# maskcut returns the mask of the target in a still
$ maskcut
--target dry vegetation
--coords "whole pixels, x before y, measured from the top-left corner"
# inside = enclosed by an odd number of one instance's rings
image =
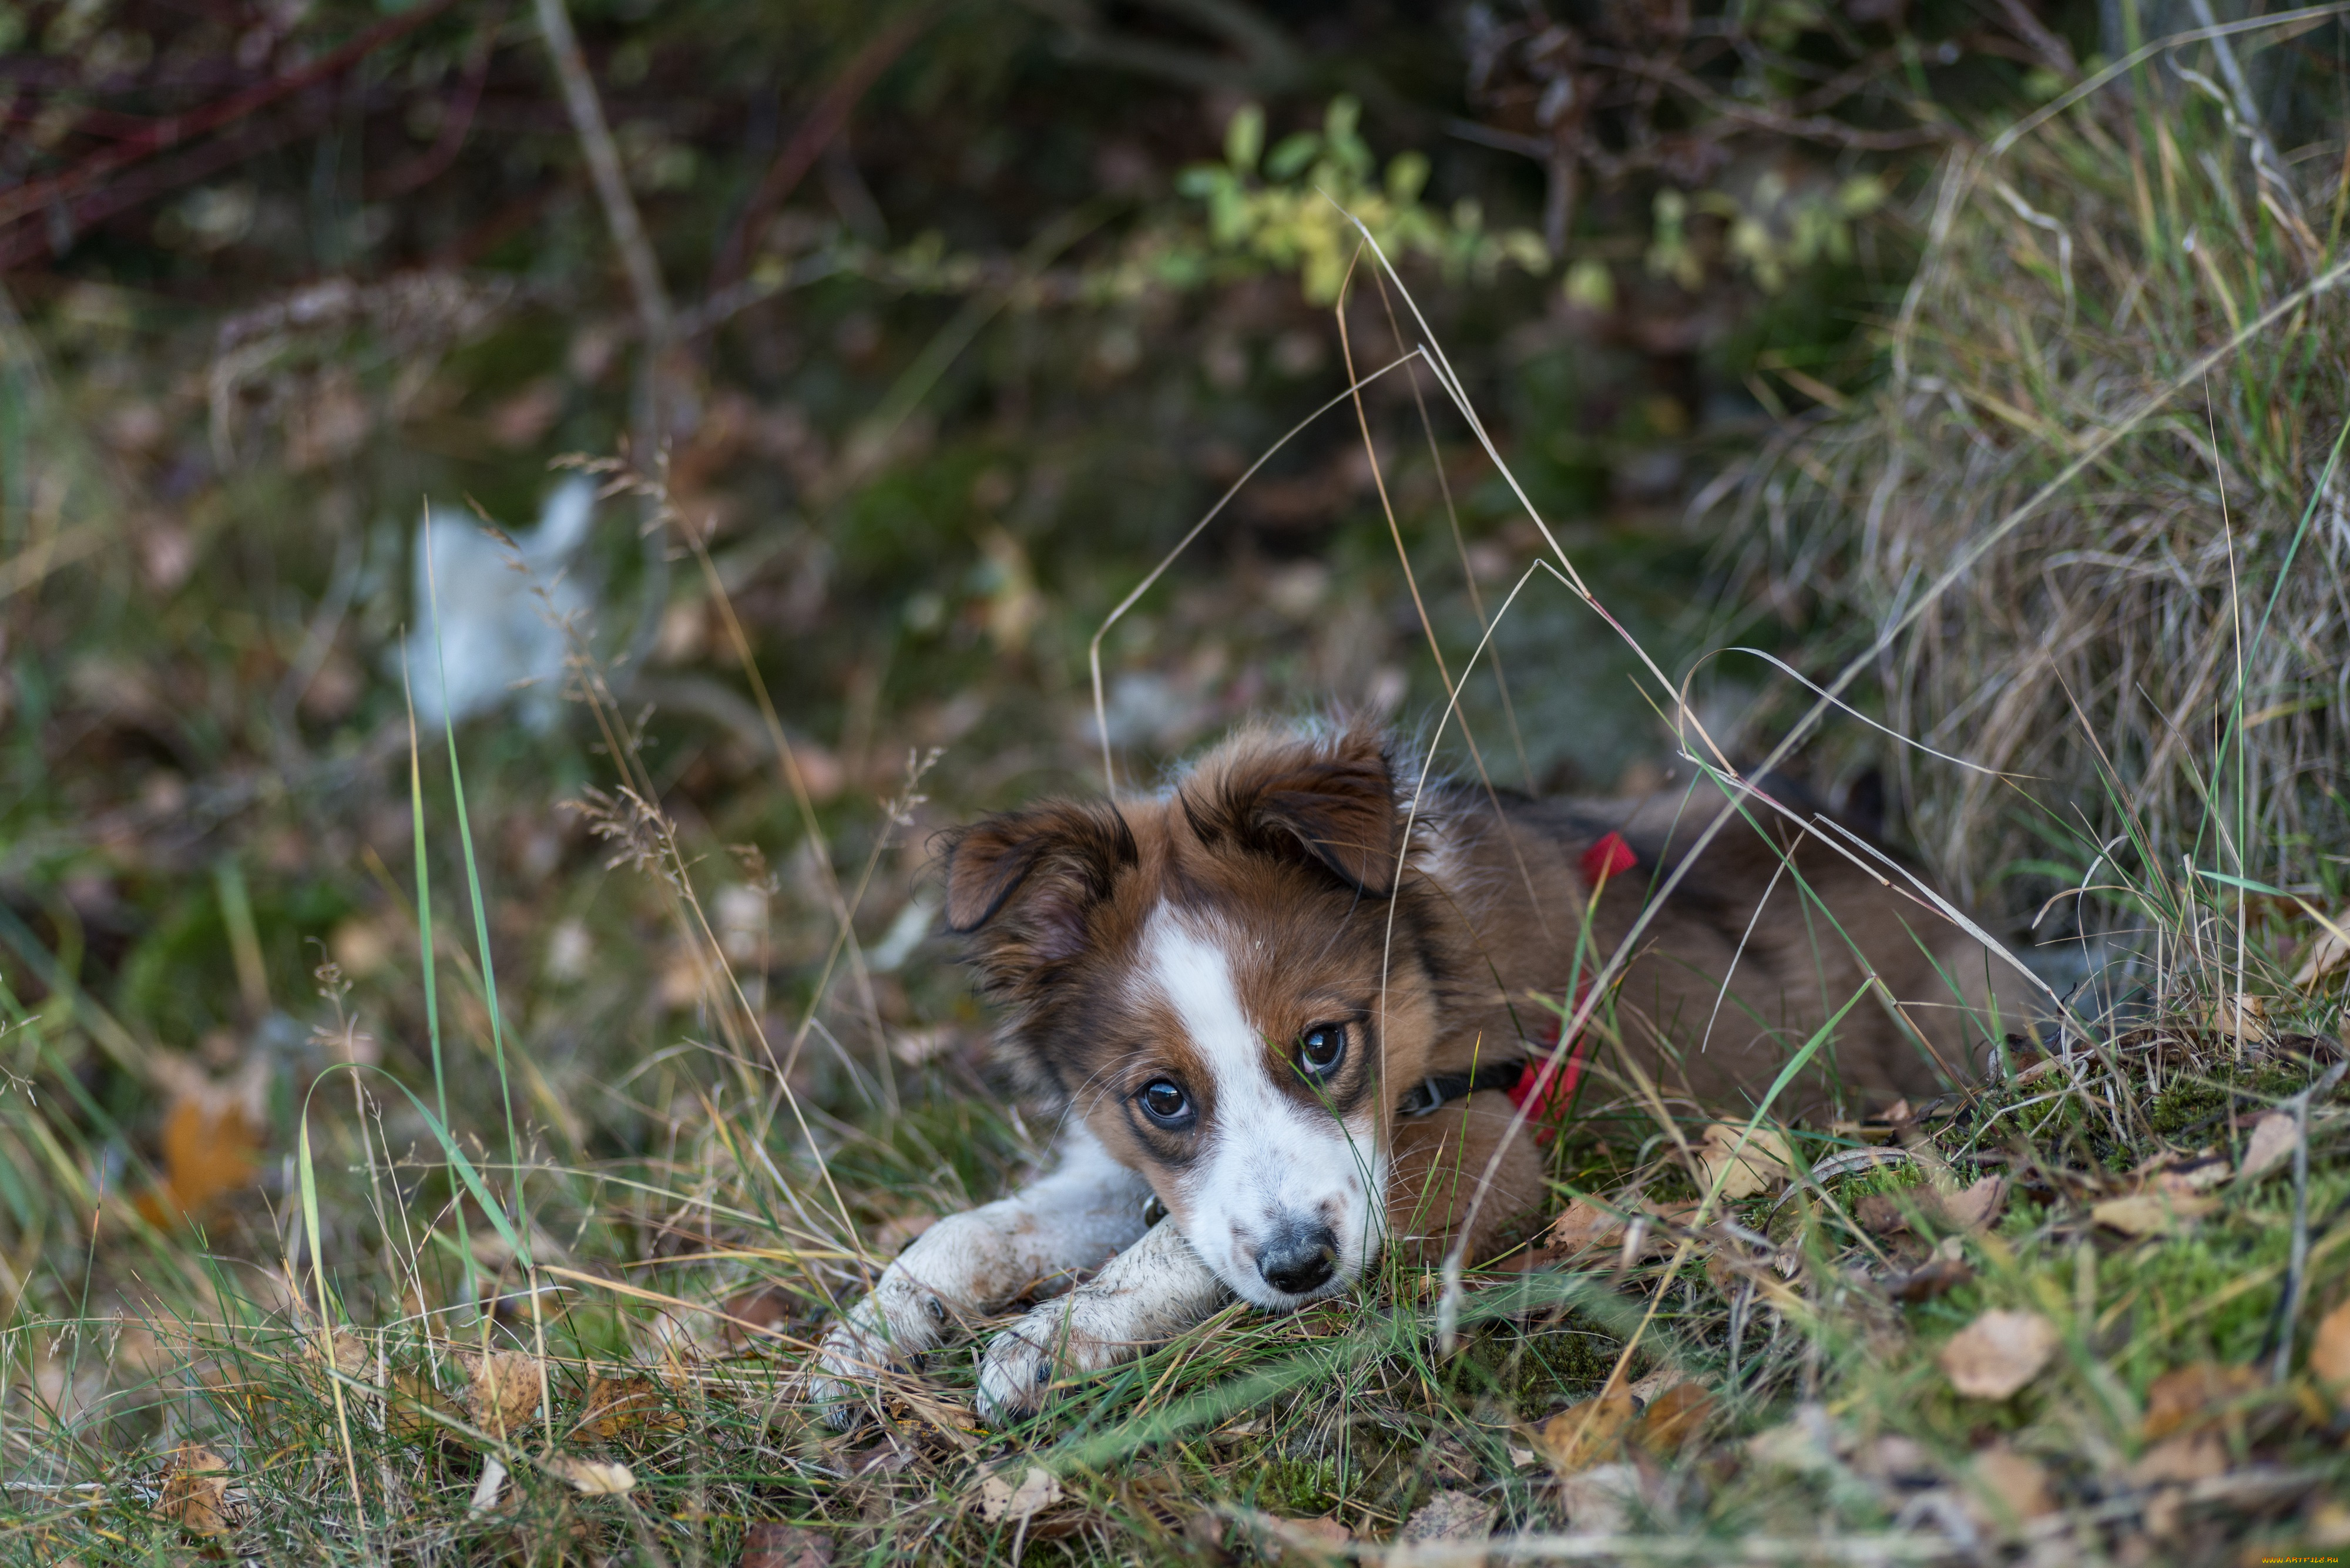
[[[424,3],[396,13],[53,5],[0,38],[15,143],[0,154],[0,511],[7,841],[0,852],[0,1556],[29,1562],[993,1562],[2251,1563],[2350,1546],[2350,1119],[2345,1115],[2344,483],[2343,148],[2326,16],[2083,65],[2095,19],[2057,7],[1632,8],[1468,16],[1454,33],[1326,18],[1312,43],[1238,5],[851,13],[765,27],[723,4],[681,11],[485,12]],[[1602,791],[1678,761],[1638,661],[1552,577],[1530,510],[1742,761],[1773,753],[1856,809],[1870,760],[1900,778],[1918,849],[2014,926],[2066,1012],[1931,1103],[1720,1119],[1594,1072],[1554,1157],[1555,1210],[1458,1291],[1398,1268],[1290,1318],[1232,1309],[1002,1435],[976,1426],[965,1354],[889,1382],[877,1425],[842,1438],[794,1397],[810,1336],[927,1222],[1002,1191],[1050,1138],[996,1081],[923,875],[928,834],[962,815],[1097,776],[1086,648],[1148,566],[1304,411],[1415,343],[1399,286],[1428,306],[1493,450],[1415,363],[1284,446],[1102,643],[1112,742],[1138,773],[1248,711],[1333,700],[1430,713],[1461,677],[1468,725],[1505,779]],[[1706,650],[1754,641],[1937,756],[1839,717],[1809,734],[1810,691]],[[575,451],[605,495],[567,551],[549,463]],[[1315,187],[1343,192],[1400,257],[1377,275]],[[171,160],[120,106],[212,121]]]

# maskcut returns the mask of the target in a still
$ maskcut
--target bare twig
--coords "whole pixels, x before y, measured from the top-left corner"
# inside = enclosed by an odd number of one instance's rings
[[[878,78],[920,35],[937,14],[931,5],[920,5],[900,13],[862,46],[824,93],[805,120],[779,152],[724,238],[713,265],[707,290],[713,297],[723,294],[743,275],[759,231],[767,216],[791,194],[825,151],[846,127],[849,115]]]
[[[452,6],[456,0],[422,0],[411,8],[380,24],[310,64],[189,115],[158,118],[145,133],[117,142],[48,180],[30,182],[0,194],[0,223],[8,223],[47,211],[119,171],[194,138],[233,123],[344,71],[378,49],[421,27]]]

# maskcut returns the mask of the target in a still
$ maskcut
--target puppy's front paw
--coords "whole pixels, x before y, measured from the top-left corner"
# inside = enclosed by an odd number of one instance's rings
[[[938,1294],[893,1269],[886,1272],[874,1292],[842,1316],[824,1336],[806,1378],[806,1394],[830,1425],[844,1431],[858,1425],[864,1414],[857,1396],[887,1376],[918,1371],[926,1353],[962,1332],[959,1317]]]
[[[1055,1383],[1066,1376],[1100,1369],[1113,1360],[1082,1326],[1083,1291],[1070,1297],[1037,1307],[990,1340],[980,1360],[976,1405],[982,1419],[998,1429],[1037,1414],[1052,1396]]]

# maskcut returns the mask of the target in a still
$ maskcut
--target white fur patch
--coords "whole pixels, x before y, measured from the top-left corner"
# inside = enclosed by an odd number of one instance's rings
[[[1284,1309],[1345,1286],[1376,1253],[1384,1216],[1385,1166],[1372,1116],[1349,1125],[1296,1100],[1272,1078],[1277,1062],[1266,1045],[1267,1031],[1247,1016],[1233,980],[1229,928],[1185,919],[1162,906],[1151,921],[1143,940],[1144,982],[1167,1001],[1212,1078],[1201,1158],[1182,1176],[1184,1231],[1201,1258],[1237,1293],[1263,1308]],[[1327,1223],[1338,1240],[1338,1270],[1329,1284],[1301,1297],[1276,1288],[1258,1270],[1259,1248],[1282,1225]]]

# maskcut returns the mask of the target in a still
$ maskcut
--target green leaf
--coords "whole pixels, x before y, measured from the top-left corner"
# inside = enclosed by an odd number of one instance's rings
[[[1243,174],[1253,171],[1262,152],[1265,125],[1263,110],[1256,104],[1247,104],[1236,110],[1228,123],[1224,145],[1226,159],[1233,171]]]

